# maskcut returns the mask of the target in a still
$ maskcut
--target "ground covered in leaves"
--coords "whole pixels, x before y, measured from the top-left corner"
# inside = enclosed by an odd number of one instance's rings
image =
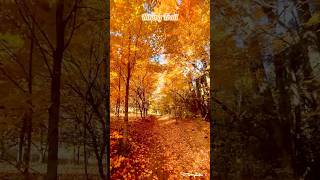
[[[143,120],[139,118],[131,118],[129,122],[129,137],[130,147],[129,154],[125,156],[119,152],[121,139],[123,138],[122,133],[123,120],[111,119],[111,143],[111,179],[189,179],[188,175],[194,176],[191,179],[209,179],[210,161],[210,130],[209,123],[199,120],[185,120],[175,119],[165,116],[160,117],[149,117]]]

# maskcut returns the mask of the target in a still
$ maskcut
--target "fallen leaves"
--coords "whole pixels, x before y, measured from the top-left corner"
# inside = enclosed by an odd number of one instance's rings
[[[126,158],[120,155],[118,156],[116,156],[111,159],[111,160],[113,163],[113,167],[116,168],[120,167],[121,164],[125,159]]]
[[[119,133],[119,132],[116,131],[112,132],[112,133],[110,137],[110,139],[120,139],[124,137]]]
[[[123,137],[121,133],[111,128],[111,166],[111,179],[181,179],[186,178],[181,176],[182,172],[207,174],[200,179],[209,179],[210,161],[210,142],[209,138],[202,138],[209,135],[209,124],[205,122],[191,121],[180,121],[176,124],[161,125],[160,123],[164,123],[167,121],[157,121],[155,118],[147,121],[134,121],[130,124],[129,139],[131,150],[127,157],[122,156],[118,154],[119,143],[116,142]],[[190,129],[196,129],[193,131]]]

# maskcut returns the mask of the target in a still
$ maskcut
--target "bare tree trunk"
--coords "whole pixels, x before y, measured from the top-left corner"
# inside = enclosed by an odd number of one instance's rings
[[[18,153],[17,162],[17,167],[20,168],[22,164],[23,158],[23,154],[24,148],[25,138],[26,124],[25,115],[23,115],[22,120],[22,124],[20,132],[19,141]]]
[[[32,70],[33,62],[33,58],[34,40],[32,36],[31,35],[30,44],[29,61],[29,65],[28,83],[28,101],[27,99],[28,107],[26,119],[26,144],[27,142],[26,150],[24,156],[24,161],[25,167],[24,171],[25,179],[29,179],[29,171],[30,161],[31,151],[32,131],[32,118],[33,114],[32,105],[32,92],[33,74],[32,75],[33,68]]]
[[[81,144],[77,143],[77,163],[79,166],[80,162],[80,145]]]
[[[59,177],[57,175],[58,161],[58,153],[59,131],[59,127],[60,101],[60,92],[61,70],[62,62],[63,58],[64,46],[64,34],[65,24],[63,19],[64,5],[64,0],[58,0],[56,10],[56,48],[53,54],[54,59],[53,66],[53,71],[51,85],[51,104],[49,109],[48,136],[48,154],[47,175],[46,179],[51,180],[55,180]]]
[[[105,5],[106,13],[106,19],[104,22],[103,27],[103,32],[105,36],[103,36],[105,40],[104,47],[104,56],[103,54],[104,62],[104,66],[105,70],[103,76],[104,74],[104,78],[102,79],[104,83],[104,111],[105,123],[105,127],[102,127],[104,132],[104,136],[103,138],[104,142],[102,144],[107,146],[103,148],[105,152],[101,152],[102,154],[106,154],[106,169],[101,168],[106,171],[105,179],[106,179],[111,176],[110,175],[110,158],[109,160],[110,146],[105,142],[110,142],[110,90],[110,61],[109,63],[110,55],[110,51],[109,53],[110,45],[110,33],[105,33],[104,31],[110,29],[110,3],[107,2]],[[119,103],[119,115],[120,113],[120,108],[121,100]]]
[[[77,143],[73,142],[73,164],[76,164],[76,144]]]
[[[106,152],[102,152],[102,154],[99,154],[99,152],[98,143],[96,139],[96,135],[95,135],[92,130],[91,132],[94,151],[94,155],[95,154],[98,165],[98,171],[99,175],[102,180],[106,180],[107,178],[105,172],[103,161],[104,153]],[[102,146],[101,148],[103,148]]]
[[[40,127],[40,153],[39,158],[40,156],[39,161],[40,163],[44,163],[45,161],[45,154],[46,148],[44,146],[44,131],[41,125]]]
[[[104,167],[102,158],[104,157],[99,156],[97,160],[98,160],[98,168],[100,177],[102,180],[106,180],[105,170]]]
[[[87,180],[89,179],[88,174],[88,160],[87,155],[86,142],[87,134],[87,130],[84,126],[84,140],[83,144],[84,160],[84,166],[86,178]]]
[[[32,129],[32,107],[29,108],[27,116],[27,120],[26,143],[26,148],[24,152],[24,177],[26,180],[29,179],[29,171],[30,165],[31,147]]]

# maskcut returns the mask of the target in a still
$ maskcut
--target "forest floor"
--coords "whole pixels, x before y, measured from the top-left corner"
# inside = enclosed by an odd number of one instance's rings
[[[202,120],[192,119],[187,120],[183,119],[175,119],[168,116],[154,116],[143,119],[131,117],[129,121],[129,136],[130,148],[128,156],[124,156],[119,153],[121,135],[121,128],[123,124],[123,120],[111,120],[111,179],[199,179],[209,179],[210,161],[210,130],[209,123]]]
[[[59,164],[58,169],[59,180],[78,180],[87,179],[83,169],[84,169],[83,164],[79,165],[71,164]],[[10,165],[9,167],[7,163],[0,163],[0,179],[3,180],[18,180],[23,179],[22,173],[18,171],[15,167],[11,166]],[[46,171],[46,164],[42,164],[38,163],[37,164],[33,163],[32,165],[32,169],[36,170],[36,174],[35,172],[31,170],[30,177],[30,179],[35,180],[41,180],[45,179]],[[90,165],[88,168],[88,174],[89,180],[98,180],[99,178],[97,174],[98,170],[96,166],[97,165]]]

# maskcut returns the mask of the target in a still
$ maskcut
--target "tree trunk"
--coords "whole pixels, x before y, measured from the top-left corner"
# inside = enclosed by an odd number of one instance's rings
[[[73,146],[73,164],[76,164],[76,144],[74,141]]]
[[[286,171],[282,178],[284,178],[289,174],[290,177],[293,177],[294,173],[293,166],[293,148],[292,150],[293,137],[291,134],[291,127],[292,122],[290,97],[286,88],[289,84],[290,80],[285,78],[287,73],[285,67],[286,66],[281,66],[282,61],[278,63],[275,60],[274,51],[272,46],[274,38],[270,34],[265,34],[260,37],[262,43],[260,44],[261,48],[262,63],[264,70],[265,74],[265,78],[267,85],[267,91],[270,91],[270,96],[279,114],[279,117],[271,122],[271,129],[273,133],[272,137],[277,148],[274,152],[279,161],[279,168]],[[266,13],[268,20],[265,25],[271,24],[273,20],[270,14]],[[274,33],[276,29],[272,28],[265,30],[271,32],[269,33]],[[282,59],[287,57],[283,56]],[[278,94],[276,90],[279,90]]]
[[[140,106],[139,100],[139,98],[137,102],[137,103],[139,107],[140,115],[141,119],[145,119],[143,117],[143,108],[141,104]]]
[[[103,145],[105,145],[104,150],[106,152],[101,152],[105,154],[106,154],[106,172],[105,179],[106,179],[111,176],[110,175],[110,159],[108,158],[110,154],[110,147],[107,142],[110,142],[110,61],[109,63],[110,55],[110,51],[109,53],[110,45],[110,33],[108,33],[104,32],[105,30],[109,30],[110,28],[110,3],[106,2],[105,6],[106,12],[106,19],[103,23],[103,33],[105,35],[104,42],[104,51],[103,59],[104,64],[103,64],[105,69],[102,80],[103,80],[104,87],[104,115],[106,123],[105,122],[105,127],[102,127],[104,136],[103,138],[104,142]],[[120,114],[120,110],[121,100],[119,103],[119,116]],[[121,94],[119,91],[119,95]]]
[[[98,168],[100,177],[102,180],[106,180],[106,176],[104,171],[105,171],[103,163],[102,157],[99,156],[98,160],[97,158],[98,162]]]
[[[47,175],[46,179],[51,180],[55,180],[59,177],[57,175],[58,161],[58,153],[59,131],[59,127],[60,101],[60,91],[61,73],[61,69],[63,57],[64,47],[64,34],[65,24],[63,19],[64,5],[63,0],[58,0],[56,10],[56,48],[53,54],[54,61],[53,62],[53,69],[51,85],[51,102],[49,110],[48,131],[48,154]]]
[[[28,109],[27,117],[26,140],[26,147],[24,153],[24,178],[27,180],[29,179],[29,168],[30,164],[31,148],[32,129],[32,107],[30,107],[29,111]]]
[[[129,91],[130,85],[129,87],[130,79],[130,64],[128,61],[128,76],[126,80],[126,86],[125,103],[125,109],[124,126],[124,133],[123,133],[124,135],[122,147],[122,153],[126,154],[127,153],[128,143],[128,125],[129,127],[128,118],[128,110],[129,106],[128,108],[129,98]]]
[[[119,92],[117,99],[117,103],[116,107],[117,105],[116,110],[118,120],[120,118],[120,114],[121,100],[121,77],[119,74],[118,85],[118,94]],[[120,68],[120,75],[121,73],[121,66]]]
[[[80,162],[80,145],[78,142],[77,147],[77,163],[79,166]]]
[[[44,163],[45,161],[46,147],[44,145],[44,131],[42,126],[40,126],[40,154],[39,158],[40,156],[39,161],[40,163]]]
[[[87,153],[86,144],[87,134],[87,130],[84,126],[84,140],[83,144],[84,160],[84,167],[86,178],[87,180],[89,179],[88,174],[88,162]]]
[[[123,132],[124,136],[122,144],[122,150],[121,150],[123,154],[125,154],[127,153],[128,143],[128,119],[129,97],[130,84],[131,72],[130,53],[131,55],[131,34],[129,37],[128,49],[129,53],[128,51],[127,74],[126,80],[125,93],[125,109],[124,126],[124,130]]]
[[[33,58],[34,40],[32,36],[31,35],[30,44],[29,60],[29,64],[28,81],[28,101],[27,99],[28,107],[26,119],[26,150],[24,156],[24,161],[25,167],[24,172],[25,178],[26,180],[29,179],[29,171],[30,161],[31,151],[32,131],[32,118],[33,114],[32,103],[32,92],[33,74],[32,75],[33,68],[32,70],[33,62]]]
[[[19,141],[18,153],[17,162],[17,167],[20,168],[22,164],[23,159],[23,155],[24,147],[25,139],[26,123],[26,119],[25,115],[23,115],[22,120],[22,124],[20,132]]]
[[[104,153],[106,152],[104,152],[101,154],[99,154],[98,144],[96,138],[96,137],[93,133],[92,135],[92,139],[94,151],[94,155],[95,154],[98,166],[98,171],[99,175],[102,180],[106,180],[107,178],[105,174],[103,161]]]

